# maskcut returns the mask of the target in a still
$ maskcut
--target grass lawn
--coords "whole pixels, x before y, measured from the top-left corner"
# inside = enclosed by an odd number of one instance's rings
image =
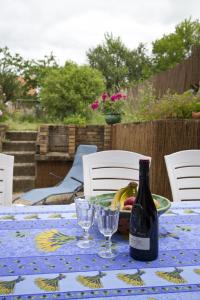
[[[20,122],[10,119],[5,122],[5,123],[8,127],[10,131],[37,131],[37,130],[42,123],[34,122],[26,122],[28,121]]]
[[[81,126],[82,125],[105,125],[105,119],[104,115],[98,112],[93,112],[88,119],[80,117],[76,118],[72,117],[67,118],[62,122],[58,120],[53,120],[53,121],[47,118],[43,120],[42,119],[38,119],[24,115],[23,117],[18,117],[17,115],[13,116],[11,116],[4,121],[3,123],[7,125],[10,131],[37,131],[40,126],[40,125],[45,124],[66,125],[73,124]],[[126,112],[122,117],[122,121],[123,123],[127,123],[131,122],[138,121],[135,117],[131,112]]]

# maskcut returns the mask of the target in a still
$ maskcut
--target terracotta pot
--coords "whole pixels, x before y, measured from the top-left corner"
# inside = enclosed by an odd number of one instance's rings
[[[192,112],[192,118],[195,119],[200,119],[200,112]]]

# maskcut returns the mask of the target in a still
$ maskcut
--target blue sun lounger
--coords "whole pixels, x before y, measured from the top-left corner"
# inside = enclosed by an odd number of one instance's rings
[[[64,194],[73,193],[77,192],[81,190],[83,186],[83,167],[82,156],[88,154],[93,153],[97,151],[97,146],[93,145],[79,145],[78,147],[75,155],[73,164],[70,170],[66,176],[59,184],[54,187],[44,188],[33,189],[23,194],[18,198],[13,201],[13,202],[18,199],[21,198],[19,199],[25,200],[31,202],[30,205],[35,205],[42,201],[42,204],[45,204],[46,199],[51,196],[59,195]]]

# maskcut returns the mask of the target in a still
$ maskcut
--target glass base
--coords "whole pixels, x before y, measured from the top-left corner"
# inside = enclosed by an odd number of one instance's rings
[[[87,240],[81,239],[77,242],[77,246],[80,248],[88,248],[93,247],[95,243],[94,242],[93,240],[89,239]]]
[[[99,251],[98,254],[101,258],[113,258],[117,256],[117,252],[115,250],[109,251],[105,251],[105,249],[103,249]]]

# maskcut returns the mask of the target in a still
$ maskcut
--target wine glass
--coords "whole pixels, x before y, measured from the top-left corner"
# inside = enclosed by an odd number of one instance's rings
[[[105,237],[105,247],[98,252],[99,256],[103,258],[111,258],[116,256],[116,252],[112,249],[112,244],[111,239],[112,235],[116,232],[118,228],[119,214],[120,206],[118,205],[114,205],[107,201],[103,201],[97,208],[97,221],[99,230]]]
[[[78,224],[82,227],[83,231],[83,235],[81,239],[77,242],[77,246],[81,248],[88,248],[92,246],[93,246],[94,242],[91,239],[88,232],[89,232],[89,229],[93,223],[94,217],[94,205],[90,203],[89,198],[76,198],[75,201],[76,211]]]

